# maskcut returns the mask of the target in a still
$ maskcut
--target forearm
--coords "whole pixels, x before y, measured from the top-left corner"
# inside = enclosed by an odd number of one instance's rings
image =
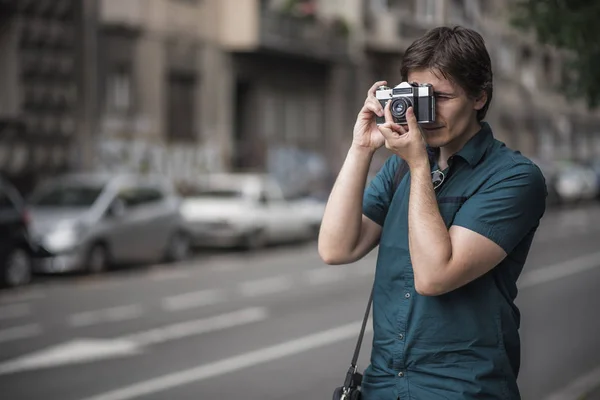
[[[374,151],[354,146],[349,151],[331,192],[326,206],[321,225],[318,243],[319,251],[324,258],[335,259],[343,258],[352,253],[360,238],[362,214],[362,201],[368,172]]]
[[[439,286],[443,283],[444,270],[452,255],[452,247],[449,234],[438,208],[436,196],[431,180],[431,174],[428,166],[411,168],[411,180],[408,217],[409,247],[413,269],[416,289],[421,293],[435,293],[441,290]]]

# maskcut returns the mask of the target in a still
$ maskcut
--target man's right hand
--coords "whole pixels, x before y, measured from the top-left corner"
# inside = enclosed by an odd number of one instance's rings
[[[373,152],[384,145],[385,140],[378,128],[376,122],[376,116],[383,116],[385,111],[377,99],[375,94],[378,87],[388,83],[385,81],[377,81],[369,90],[365,102],[357,117],[353,133],[353,146],[356,147],[367,149]]]

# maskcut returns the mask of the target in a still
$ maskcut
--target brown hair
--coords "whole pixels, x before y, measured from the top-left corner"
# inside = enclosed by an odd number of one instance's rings
[[[472,29],[457,26],[452,28],[448,27],[438,27],[430,30],[423,36],[412,43],[407,49],[403,58],[401,73],[403,81],[407,81],[409,71],[424,69],[438,70],[444,77],[458,85],[471,97],[478,98],[483,90],[487,95],[487,101],[483,108],[477,112],[477,120],[481,121],[485,116],[491,102],[493,89],[493,75],[490,57],[485,45],[484,40],[481,35]]]

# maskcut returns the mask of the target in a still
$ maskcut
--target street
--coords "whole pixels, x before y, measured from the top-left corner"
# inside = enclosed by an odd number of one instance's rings
[[[273,248],[257,253],[211,253],[177,265],[160,265],[113,272],[99,277],[52,277],[19,291],[0,292],[0,397],[4,399],[118,400],[135,399],[269,399],[276,400],[329,399],[335,387],[341,385],[350,362],[368,298],[377,251],[359,262],[345,266],[325,266],[319,259],[315,243]],[[523,273],[517,303],[521,311],[522,365],[519,379],[523,400],[572,400],[600,384],[600,292],[597,287],[600,280],[600,206],[588,205],[573,209],[546,212]],[[364,369],[368,363],[371,334],[365,336],[358,368]]]

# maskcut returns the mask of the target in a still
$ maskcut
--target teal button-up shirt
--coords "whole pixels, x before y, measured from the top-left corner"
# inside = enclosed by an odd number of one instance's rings
[[[405,175],[394,194],[394,176],[401,160],[396,156],[390,157],[368,186],[363,198],[363,213],[382,227],[374,284],[373,305],[373,322],[374,332],[371,362],[364,374],[362,388],[364,400],[495,399],[512,400],[520,398],[517,382],[520,363],[519,311],[514,302],[517,292],[516,282],[522,270],[536,230],[545,210],[546,187],[544,178],[538,167],[518,152],[513,151],[495,139],[488,124],[482,122],[482,128],[460,151],[450,158],[444,181],[436,191],[439,210],[447,227],[458,225],[479,233],[501,246],[508,255],[502,262],[486,274],[462,287],[440,296],[421,296],[415,291],[413,270],[408,247],[408,208],[410,174]]]

